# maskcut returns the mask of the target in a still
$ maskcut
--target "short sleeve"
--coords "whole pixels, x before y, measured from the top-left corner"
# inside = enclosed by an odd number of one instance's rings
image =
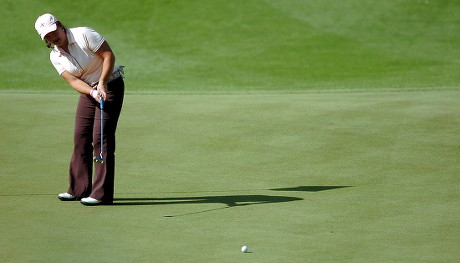
[[[50,60],[52,64],[57,71],[60,76],[65,70],[65,69],[59,62],[57,58],[58,58],[57,52],[54,49],[50,54]]]
[[[84,32],[83,34],[87,47],[94,52],[96,52],[104,42],[106,40],[100,34],[93,29],[88,27],[86,27]]]

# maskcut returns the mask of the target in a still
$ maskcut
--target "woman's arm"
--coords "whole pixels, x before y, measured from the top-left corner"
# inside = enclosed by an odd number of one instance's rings
[[[115,56],[109,45],[105,40],[104,42],[101,46],[96,53],[98,56],[102,58],[103,62],[102,68],[102,72],[99,80],[97,89],[100,93],[103,98],[106,99],[107,83],[108,80],[110,76],[111,76],[114,69],[115,60]]]
[[[99,81],[97,89],[99,93],[102,98],[106,99],[106,90],[107,82],[113,71],[115,62],[115,57],[110,47],[105,40],[101,46],[96,53],[99,56],[103,59],[102,72]],[[93,96],[92,91],[94,89],[79,78],[73,75],[66,71],[64,71],[61,75],[64,80],[74,89],[80,93],[85,94],[89,94],[95,98],[99,103],[99,96]]]
[[[61,75],[62,78],[74,89],[80,93],[85,94],[91,94],[92,87],[91,87],[82,80],[66,71],[64,71]]]

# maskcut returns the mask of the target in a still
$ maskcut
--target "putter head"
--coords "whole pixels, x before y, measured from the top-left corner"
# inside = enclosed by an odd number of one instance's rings
[[[100,164],[104,163],[104,159],[101,157],[94,157],[93,159],[94,163],[96,163]]]

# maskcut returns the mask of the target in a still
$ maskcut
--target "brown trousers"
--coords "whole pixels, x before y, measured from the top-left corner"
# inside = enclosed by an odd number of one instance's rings
[[[115,158],[115,133],[124,98],[124,82],[122,76],[108,83],[107,88],[107,96],[104,106],[104,131],[103,158],[106,160],[101,164],[95,164],[95,174],[93,183],[93,156],[100,156],[100,140],[101,136],[100,115],[100,110],[99,103],[93,99],[90,95],[81,94],[78,103],[76,114],[74,136],[74,149],[70,165],[70,171],[69,176],[70,186],[68,192],[78,198],[91,197],[109,203],[113,202],[114,188]]]

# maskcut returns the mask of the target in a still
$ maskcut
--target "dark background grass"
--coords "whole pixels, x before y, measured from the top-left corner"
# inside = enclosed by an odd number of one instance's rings
[[[48,51],[40,40],[33,27],[35,19],[42,13],[49,12],[54,14],[68,27],[89,26],[94,28],[107,38],[117,56],[117,63],[126,65],[128,92],[237,92],[260,91],[299,91],[313,89],[413,88],[455,88],[458,82],[459,62],[460,2],[447,0],[395,0],[385,1],[355,0],[342,1],[264,0],[203,0],[107,1],[22,1],[4,0],[0,12],[4,37],[0,45],[0,74],[2,78],[1,90],[55,90],[64,91],[69,89],[58,77],[48,58]]]

